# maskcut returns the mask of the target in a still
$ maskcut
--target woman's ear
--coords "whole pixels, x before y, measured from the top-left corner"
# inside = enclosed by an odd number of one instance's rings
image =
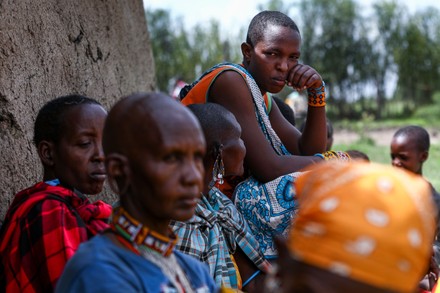
[[[423,151],[425,152],[422,152],[420,157],[420,161],[423,163],[427,160],[429,156],[429,152],[427,151]]]
[[[44,166],[53,167],[55,162],[54,163],[54,158],[55,146],[53,142],[51,142],[43,140],[39,143],[37,147],[37,151],[41,161],[42,162]]]
[[[130,185],[131,175],[129,164],[127,157],[123,155],[115,153],[113,153],[106,156],[105,161],[108,183],[112,190],[117,194],[121,195],[126,194],[128,190]]]
[[[220,142],[216,141],[212,143],[209,148],[209,152],[207,153],[206,157],[210,156],[212,158],[210,159],[216,160],[219,155],[221,155],[221,150],[223,146]]]
[[[244,41],[241,45],[241,49],[243,57],[243,62],[249,65],[251,57],[252,47],[251,45],[245,42]]]

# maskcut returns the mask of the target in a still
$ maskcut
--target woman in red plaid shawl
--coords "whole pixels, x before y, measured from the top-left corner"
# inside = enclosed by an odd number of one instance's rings
[[[107,219],[111,212],[111,207],[100,200],[92,204],[83,194],[96,194],[101,192],[105,178],[104,158],[102,147],[102,131],[107,114],[103,107],[95,100],[77,95],[72,95],[55,99],[49,102],[40,110],[36,119],[34,131],[34,141],[44,169],[44,180],[18,193],[11,204],[0,232],[0,255],[1,259],[0,274],[0,291],[13,292],[52,292],[62,272],[67,261],[75,252],[80,244],[107,227]]]

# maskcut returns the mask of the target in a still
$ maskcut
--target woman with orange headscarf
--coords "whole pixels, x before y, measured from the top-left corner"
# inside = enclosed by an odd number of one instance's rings
[[[299,210],[286,245],[279,241],[279,274],[281,282],[282,292],[362,292],[371,293],[400,292],[404,293],[415,292],[421,278],[426,271],[432,250],[432,245],[435,229],[435,214],[429,185],[423,179],[408,172],[387,166],[359,162],[349,163],[332,162],[320,164],[297,179],[296,184]]]

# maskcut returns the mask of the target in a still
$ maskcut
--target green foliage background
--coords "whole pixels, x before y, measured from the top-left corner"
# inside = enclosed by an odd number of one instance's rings
[[[327,114],[337,128],[351,129],[359,133],[366,133],[364,129],[385,128],[397,128],[411,123],[433,129],[440,129],[440,11],[432,6],[412,14],[401,2],[392,0],[376,1],[368,14],[362,10],[364,4],[359,0],[269,0],[266,5],[259,6],[258,10],[277,10],[286,13],[297,23],[302,35],[302,50],[301,61],[315,68],[326,82],[328,98]],[[189,83],[193,81],[211,66],[224,61],[241,62],[240,44],[245,40],[246,27],[239,27],[225,36],[221,34],[221,23],[214,21],[200,24],[190,28],[185,27],[182,18],[172,19],[168,10],[147,11],[147,20],[155,61],[158,89],[165,92],[170,92],[175,80],[180,78]],[[390,165],[389,147],[378,145],[367,135],[362,135],[359,141],[346,145],[335,144],[334,149],[357,149],[368,154],[372,161]],[[430,157],[424,167],[424,175],[440,191],[440,145],[432,144]],[[293,90],[286,87],[278,96],[284,98]],[[300,117],[305,113],[295,113]]]
[[[261,5],[258,10],[279,10],[289,15],[299,26],[303,39],[301,61],[317,69],[327,84],[328,100],[334,107],[328,107],[328,116],[336,120],[343,119],[358,120],[366,115],[371,116],[376,120],[392,118],[407,118],[416,113],[420,116],[427,114],[434,117],[435,111],[430,106],[440,102],[433,99],[435,93],[440,90],[440,11],[431,7],[411,14],[401,2],[391,0],[375,2],[372,10],[366,13],[362,2],[353,0],[269,0],[266,5]],[[180,78],[189,83],[214,64],[225,61],[241,62],[240,44],[245,40],[246,27],[240,27],[226,35],[220,33],[222,24],[214,20],[188,28],[184,26],[183,18],[172,19],[168,10],[147,10],[147,20],[155,62],[158,90],[170,92],[175,80]],[[284,99],[291,91],[287,90],[278,94]]]

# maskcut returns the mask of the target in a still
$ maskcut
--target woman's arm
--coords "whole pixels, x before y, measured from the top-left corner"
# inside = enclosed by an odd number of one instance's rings
[[[269,142],[266,139],[258,124],[255,113],[254,105],[251,93],[245,81],[241,75],[234,71],[225,71],[218,76],[211,87],[209,94],[208,101],[220,104],[233,113],[241,126],[242,130],[242,138],[245,144],[247,150],[245,160],[246,164],[254,177],[263,182],[267,182],[286,174],[297,171],[315,162],[322,160],[321,158],[312,156],[307,157],[303,156],[280,156],[276,154]],[[299,132],[291,125],[282,135],[288,137],[292,140],[292,145],[296,144],[299,145]],[[275,106],[279,116],[281,114],[276,106]],[[292,152],[299,155],[299,147],[297,148],[298,152]],[[279,127],[273,129],[277,131]]]
[[[325,87],[321,77],[315,69],[307,65],[301,64],[297,64],[290,70],[287,81],[288,86],[292,86],[294,89],[301,90],[307,90],[308,98],[308,107],[306,123],[299,141],[300,154],[305,155],[312,155],[316,153],[325,151],[327,140],[327,132],[325,106]],[[283,137],[282,140],[284,142]]]

